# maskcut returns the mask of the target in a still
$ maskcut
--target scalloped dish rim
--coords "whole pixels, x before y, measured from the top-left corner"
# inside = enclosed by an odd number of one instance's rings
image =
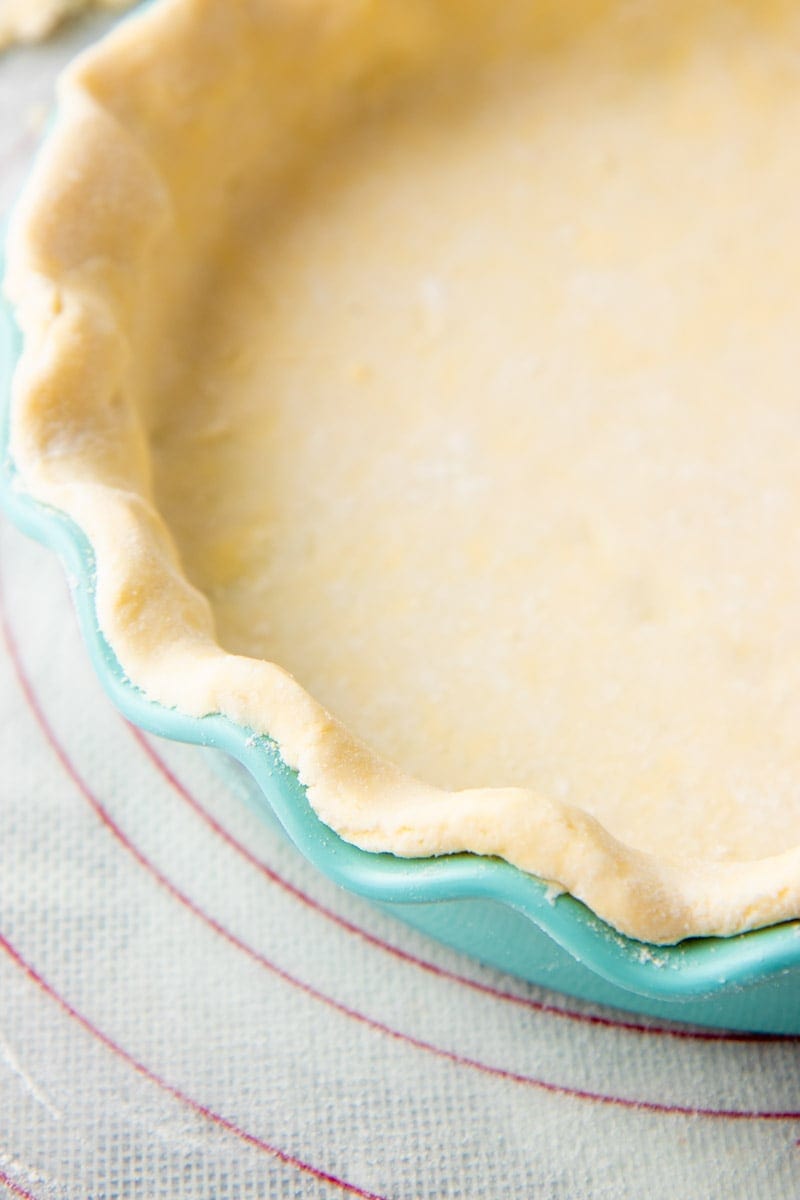
[[[498,901],[522,914],[584,966],[621,989],[657,999],[676,1000],[707,996],[759,982],[800,965],[800,921],[791,921],[723,938],[695,938],[670,946],[654,946],[620,934],[570,894],[553,895],[549,885],[506,862],[467,853],[415,860],[363,850],[344,840],[317,817],[294,770],[285,766],[273,741],[223,716],[191,717],[147,698],[125,674],[99,626],[95,607],[94,554],[84,534],[70,518],[21,491],[9,447],[10,384],[21,341],[9,304],[3,301],[0,305],[0,400],[2,404],[0,496],[5,511],[19,528],[56,552],[72,575],[71,586],[84,640],[102,686],[125,717],[141,728],[168,739],[221,749],[241,763],[253,778],[292,842],[316,868],[333,881],[366,898],[388,904],[408,904],[477,898]]]
[[[23,530],[56,551],[73,576],[72,585],[82,633],[96,671],[106,691],[126,717],[144,729],[175,740],[215,747],[237,759],[249,772],[292,841],[313,865],[332,880],[370,899],[392,906],[473,899],[493,900],[518,912],[591,972],[624,991],[659,1000],[677,1001],[712,996],[763,982],[800,967],[800,921],[792,919],[726,937],[694,936],[673,945],[653,944],[621,934],[575,897],[500,858],[466,852],[444,853],[435,857],[401,857],[389,852],[361,848],[339,836],[314,810],[296,771],[283,762],[276,741],[223,714],[196,716],[150,698],[129,678],[102,629],[97,609],[95,555],[87,536],[73,518],[26,491],[14,463],[10,443],[11,381],[24,344],[10,302],[0,301],[0,498],[8,514]],[[126,25],[143,17],[140,8],[122,19]]]

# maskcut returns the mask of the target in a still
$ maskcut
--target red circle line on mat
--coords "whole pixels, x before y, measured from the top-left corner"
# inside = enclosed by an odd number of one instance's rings
[[[363,1200],[388,1200],[378,1194],[359,1187],[292,1155],[244,1129],[233,1121],[192,1097],[177,1086],[170,1083],[131,1055],[128,1051],[80,1012],[45,979],[0,932],[0,947],[39,989],[55,1001],[64,1012],[82,1026],[89,1035],[133,1068],[136,1072],[215,1125],[228,1131],[247,1144],[265,1152],[285,1164]]]
[[[45,739],[67,775],[107,829],[124,849],[180,904],[236,949],[297,990],[367,1028],[456,1065],[496,1078],[536,1088],[553,1094],[627,1109],[681,1116],[738,1120],[791,1121],[800,1119],[800,1110],[713,1109],[700,1106],[679,1105],[599,1093],[540,1079],[504,1068],[496,1067],[456,1053],[395,1029],[348,1006],[289,973],[242,940],[199,906],[164,875],[127,836],[89,787],[58,740],[42,709],[32,684],[25,672],[0,594],[0,624],[12,664],[25,699]],[[354,1194],[367,1194],[352,1188]]]
[[[0,1170],[0,1185],[4,1186],[15,1196],[21,1198],[21,1200],[38,1200],[35,1195],[17,1183],[9,1176],[4,1171]]]
[[[675,1038],[685,1040],[742,1043],[779,1043],[800,1041],[799,1035],[763,1034],[719,1030],[685,1029],[649,1025],[596,1014],[583,1013],[508,992],[425,960],[388,942],[357,925],[315,899],[283,876],[241,842],[201,803],[193,792],[182,782],[140,729],[125,720],[126,727],[159,772],[172,788],[222,840],[269,880],[303,904],[348,932],[398,959],[437,977],[442,978],[498,1000],[537,1012],[580,1023],[645,1035]]]

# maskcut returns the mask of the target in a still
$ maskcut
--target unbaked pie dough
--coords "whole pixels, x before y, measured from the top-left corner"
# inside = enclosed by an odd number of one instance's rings
[[[99,620],[129,677],[153,697],[194,714],[220,711],[276,738],[321,818],[358,846],[413,856],[468,850],[502,857],[578,895],[621,931],[655,942],[736,930],[800,915],[800,8],[793,3],[480,0],[168,0],[114,35],[72,69],[62,87],[61,118],[13,228],[7,285],[27,339],[15,391],[12,448],[24,488],[74,516],[96,548]]]

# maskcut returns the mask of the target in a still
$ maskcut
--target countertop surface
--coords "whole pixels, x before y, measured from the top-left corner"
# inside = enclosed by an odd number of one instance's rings
[[[117,1197],[212,1198],[373,1196],[405,1200],[425,1197],[692,1200],[800,1197],[800,1041],[733,1036],[654,1024],[526,985],[441,948],[321,878],[273,828],[256,817],[207,751],[148,739],[126,725],[100,690],[78,633],[66,581],[54,556],[27,540],[3,519],[0,525],[0,755],[0,1193],[43,1200]],[[6,212],[28,169],[50,107],[56,73],[72,54],[112,22],[107,17],[75,24],[45,45],[0,57],[0,204]]]

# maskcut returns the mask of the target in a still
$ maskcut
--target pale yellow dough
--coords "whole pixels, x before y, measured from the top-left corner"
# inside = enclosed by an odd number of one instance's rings
[[[121,8],[131,4],[134,0],[0,0],[0,49],[13,42],[36,40],[46,36],[63,20],[89,8]]]
[[[359,846],[411,856],[464,850],[499,855],[577,895],[620,930],[653,942],[736,930],[800,915],[800,128],[800,9],[793,3],[434,0],[166,0],[82,59],[63,81],[60,120],[12,229],[7,285],[27,340],[16,383],[11,444],[24,489],[73,515],[97,550],[99,621],[131,679],[153,697],[194,714],[220,711],[276,738],[322,819]]]

